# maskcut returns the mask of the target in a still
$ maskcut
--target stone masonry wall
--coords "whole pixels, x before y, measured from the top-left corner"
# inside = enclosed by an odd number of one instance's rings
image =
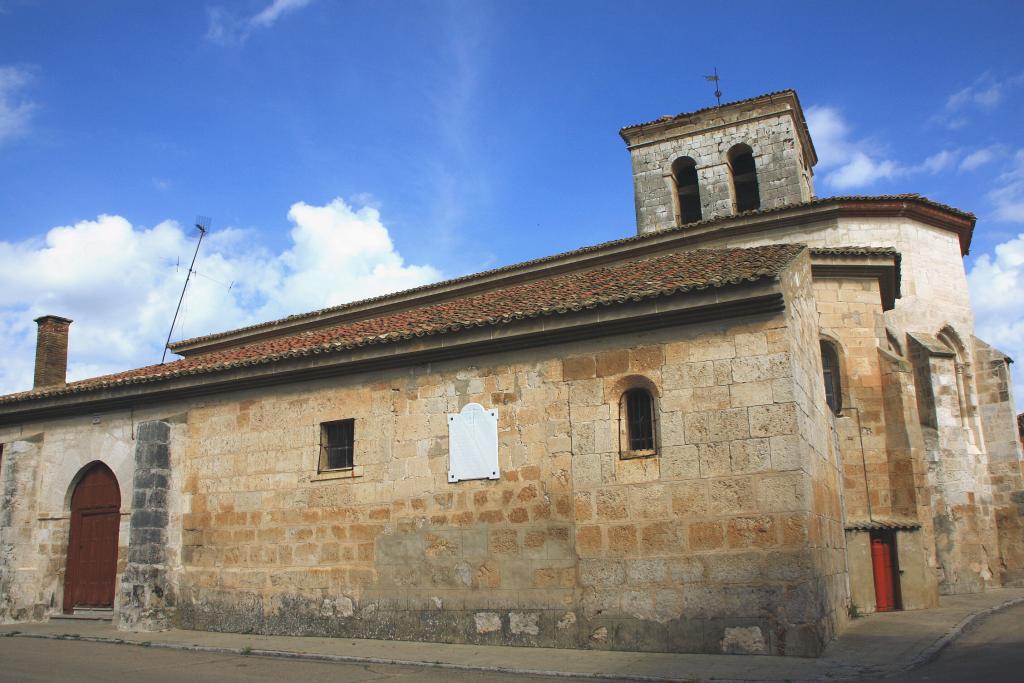
[[[884,312],[885,324],[906,348],[905,333],[918,331],[933,334],[948,326],[969,343],[973,332],[973,317],[964,265],[958,236],[948,231],[922,224],[907,218],[845,218],[827,219],[817,223],[774,229],[769,232],[717,237],[711,236],[694,247],[743,247],[782,243],[802,243],[814,247],[866,246],[894,248],[901,256],[901,294],[894,309]]]
[[[787,104],[778,102],[754,109],[732,110],[728,108],[701,114],[699,126],[682,121],[668,129],[645,135],[630,147],[633,171],[638,233],[642,234],[678,225],[674,205],[674,187],[671,170],[673,162],[680,157],[691,157],[696,163],[703,219],[735,214],[731,175],[727,155],[730,149],[741,142],[752,148],[759,187],[761,208],[772,208],[810,200],[814,194],[811,175],[795,126],[793,115]]]
[[[816,575],[819,567],[834,567],[835,524],[833,507],[811,514],[813,492],[801,459],[810,452],[798,433],[792,375],[795,362],[780,316],[688,327],[231,395],[194,405],[189,413],[183,489],[183,540],[178,619],[184,627],[214,630],[645,650],[817,654],[827,634],[820,621],[832,608]],[[501,480],[447,483],[447,415],[472,401],[498,409]],[[618,398],[640,376],[657,386],[659,454],[655,457],[620,460]],[[319,423],[354,417],[357,468],[341,477],[317,475]]]
[[[992,505],[992,498],[987,455],[976,446],[978,435],[973,433],[963,413],[962,390],[957,375],[958,361],[953,351],[943,346],[934,338],[921,334],[914,337],[909,345],[909,357],[914,366],[919,409],[928,463],[928,474],[939,575],[939,592],[946,594],[982,591],[998,582],[999,550]]]
[[[885,348],[888,344],[878,282],[874,277],[830,277],[817,279],[814,284],[821,334],[836,344],[841,364],[842,411],[834,420],[843,466],[846,524],[885,521],[920,524],[926,531],[913,537],[913,544],[899,547],[903,608],[933,606],[937,598],[932,521],[924,446],[919,427],[911,364]],[[859,594],[855,603],[863,614],[875,609],[869,539],[851,534],[847,538],[856,538],[861,545],[849,556],[851,580]]]
[[[992,496],[999,539],[1000,569],[1003,585],[1024,585],[1024,477],[1019,439],[1015,423],[1015,408],[1007,357],[996,349],[975,337],[975,361],[978,390],[978,403],[991,475]]]
[[[820,649],[847,624],[849,600],[846,542],[843,526],[843,476],[842,461],[832,414],[825,399],[819,343],[820,329],[809,258],[806,251],[783,276],[782,284],[788,300],[786,333],[792,370],[794,416],[807,502],[806,543],[811,555],[812,571],[808,581],[787,593],[786,599],[791,621],[804,623],[802,628],[791,635],[805,642],[804,650]]]
[[[797,242],[826,247],[851,246],[894,247],[901,255],[901,294],[894,309],[884,313],[885,325],[902,347],[903,354],[910,354],[908,333],[936,334],[942,329],[951,330],[964,345],[964,386],[968,411],[978,406],[973,364],[973,318],[959,238],[953,233],[901,217],[890,218],[849,218],[827,219],[815,224],[778,229],[763,233],[708,238],[697,245],[701,247],[752,246],[782,242]],[[972,472],[972,478],[988,469],[988,456],[983,438],[970,448],[962,428],[945,430],[935,434],[935,447],[946,454],[943,459],[952,478],[939,474],[936,463],[929,465],[927,486],[915,485],[918,491],[927,490],[934,498],[927,503],[933,509],[956,508],[956,514],[939,516],[935,537],[951,548],[965,548],[966,552],[946,553],[945,577],[974,575],[976,580],[943,580],[943,593],[979,590],[989,583],[993,564],[998,569],[998,563],[989,561],[997,552],[990,536],[997,523],[983,476],[967,487],[958,473]],[[980,434],[980,418],[975,411],[967,417],[973,429]],[[926,386],[916,386],[917,392],[928,391]],[[1019,514],[1008,508],[1007,514]]]
[[[938,578],[932,505],[933,495],[926,450],[917,405],[917,393],[912,365],[909,360],[887,349],[879,348],[878,352],[882,373],[881,378],[884,398],[886,447],[889,453],[889,468],[896,483],[893,490],[893,512],[896,519],[916,520],[921,526],[917,531],[897,532],[897,552],[899,557],[901,605],[903,609],[920,609],[938,606]],[[869,601],[858,603],[870,611],[875,607],[873,589]],[[865,576],[871,575],[871,565],[865,565],[862,570]],[[907,491],[906,484],[909,476],[912,491]]]
[[[4,499],[0,505],[0,583],[9,580],[14,582],[0,586],[0,620],[15,621],[44,619],[63,611],[63,585],[68,546],[71,496],[82,470],[97,460],[106,464],[115,474],[121,494],[121,524],[119,534],[117,581],[119,585],[128,560],[130,518],[132,511],[136,444],[135,435],[140,423],[158,416],[146,411],[112,411],[96,414],[0,428],[0,443],[4,443],[3,483]],[[115,590],[115,614],[121,610],[121,594]],[[176,535],[172,530],[169,535],[170,547],[173,552]],[[172,506],[179,506],[171,491]],[[161,410],[174,409],[173,405],[164,405]]]
[[[877,278],[819,278],[814,285],[821,334],[836,346],[841,365],[842,411],[835,421],[844,465],[846,516],[852,520],[886,519],[894,516],[895,499],[914,501],[912,479],[896,463],[890,463],[890,453],[887,447],[884,405],[878,350],[885,342],[882,303]]]
[[[36,477],[39,464],[38,453],[41,439],[37,436],[26,439],[12,439],[4,443],[0,477],[0,624],[30,619],[41,619],[47,607],[46,595],[39,587],[41,578],[37,573],[37,557],[34,501]]]
[[[132,509],[130,521],[127,563],[119,582],[120,595],[119,628],[130,630],[159,630],[168,628],[172,622],[175,599],[175,592],[168,568],[170,551],[168,542],[169,506],[171,475],[170,443],[171,427],[166,422],[152,421],[139,424],[136,438]]]

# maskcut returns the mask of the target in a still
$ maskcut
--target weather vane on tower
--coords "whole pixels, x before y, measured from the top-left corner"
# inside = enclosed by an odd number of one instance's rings
[[[721,97],[722,93],[719,86],[720,84],[720,78],[717,72],[717,67],[714,68],[714,74],[705,76],[705,80],[715,82],[715,89],[714,94],[717,100],[717,106],[721,106]]]

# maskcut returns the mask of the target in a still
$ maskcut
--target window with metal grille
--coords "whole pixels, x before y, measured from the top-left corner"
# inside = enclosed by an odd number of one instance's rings
[[[751,148],[744,144],[734,146],[729,152],[728,158],[733,180],[733,187],[735,195],[735,209],[737,213],[760,208],[759,188],[755,164]]]
[[[354,419],[346,419],[337,421],[321,423],[320,471],[352,468],[354,464]]]
[[[655,450],[654,425],[654,403],[651,394],[645,389],[631,389],[625,393],[624,397],[626,412],[628,451],[651,451]]]
[[[682,157],[673,161],[672,168],[673,176],[676,186],[679,207],[679,224],[684,225],[700,221],[702,217],[698,177],[695,161],[689,157]]]
[[[827,404],[834,414],[839,415],[842,408],[842,401],[840,375],[838,355],[834,346],[830,342],[820,341],[823,371],[823,377]]]

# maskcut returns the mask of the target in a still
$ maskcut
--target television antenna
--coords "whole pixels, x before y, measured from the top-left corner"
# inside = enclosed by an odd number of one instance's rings
[[[710,81],[715,83],[715,89],[714,94],[716,98],[717,102],[717,106],[721,107],[721,97],[722,93],[720,89],[720,78],[717,71],[717,67],[714,67],[714,74],[705,76],[706,81]]]
[[[194,268],[199,249],[202,241],[210,225],[211,221],[209,217],[198,216],[195,223],[195,227],[199,232],[199,238],[195,250],[177,306],[165,344],[161,361],[162,366],[165,362],[166,356],[169,346],[170,339],[179,314],[186,291],[191,276],[195,273]]]

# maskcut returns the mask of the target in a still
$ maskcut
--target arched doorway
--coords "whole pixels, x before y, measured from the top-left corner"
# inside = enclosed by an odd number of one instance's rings
[[[76,485],[71,502],[71,520],[63,604],[65,613],[72,613],[75,607],[112,607],[115,587],[119,526],[120,492],[115,476],[107,466],[97,462],[87,467]]]

